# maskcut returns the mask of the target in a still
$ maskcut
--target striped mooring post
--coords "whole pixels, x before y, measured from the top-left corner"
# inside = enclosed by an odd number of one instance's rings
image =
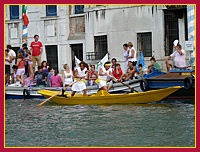
[[[188,5],[187,8],[187,12],[188,28],[188,41],[192,41],[194,45],[195,46],[195,9],[195,5]],[[189,55],[189,61],[188,65],[192,66],[193,68],[195,65],[195,48],[194,46],[194,49],[190,51],[189,52],[188,57]]]

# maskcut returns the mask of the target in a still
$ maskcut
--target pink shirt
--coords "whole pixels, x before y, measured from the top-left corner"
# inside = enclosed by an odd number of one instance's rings
[[[58,75],[54,76],[56,75],[52,75],[50,78],[50,82],[52,87],[61,87],[62,85],[62,81],[60,76]]]
[[[42,47],[42,43],[39,41],[35,42],[34,40],[33,43],[32,41],[30,46],[32,49],[32,56],[39,56],[41,52],[41,50],[40,50]]]
[[[186,54],[185,50],[182,49],[182,51],[181,49],[182,55],[179,54],[177,50],[170,55],[174,60],[174,62],[175,66],[181,68],[186,67],[186,61],[185,63]]]

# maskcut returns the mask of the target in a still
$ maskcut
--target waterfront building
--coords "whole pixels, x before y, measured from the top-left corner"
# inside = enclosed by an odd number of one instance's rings
[[[173,48],[172,44],[175,39],[179,39],[180,43],[184,49],[185,43],[188,40],[187,5],[106,5],[28,5],[27,14],[29,21],[27,32],[27,43],[30,44],[34,40],[33,37],[36,33],[40,36],[39,40],[43,42],[43,49],[42,60],[47,60],[48,63],[60,71],[64,70],[62,65],[66,63],[73,67],[75,63],[74,59],[75,55],[79,59],[91,64],[96,64],[103,58],[106,53],[109,53],[109,59],[115,57],[122,66],[124,61],[123,56],[122,45],[128,42],[132,42],[137,51],[143,51],[145,61],[147,65],[151,62],[149,60],[153,55],[163,71],[166,71],[165,61],[169,55],[173,52]],[[14,50],[17,51],[22,45],[23,26],[22,13],[22,5],[6,5],[5,26],[5,43],[12,45]],[[137,53],[138,57],[139,60],[139,53]]]

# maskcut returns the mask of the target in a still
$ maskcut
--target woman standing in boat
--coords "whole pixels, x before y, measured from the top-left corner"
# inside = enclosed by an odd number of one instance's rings
[[[128,42],[128,57],[127,57],[129,62],[130,60],[133,64],[133,66],[136,66],[137,62],[137,57],[136,59],[137,55],[137,52],[135,48],[133,46],[132,42]]]
[[[107,76],[111,75],[112,77],[112,72],[111,65],[110,61],[106,61],[108,62],[105,62],[104,67],[101,67],[99,71],[99,75],[97,80],[99,81],[97,82],[99,86],[100,89],[102,90],[106,90],[107,92],[108,89],[106,85],[107,80]]]
[[[87,67],[88,67],[86,63],[82,61],[79,63],[79,67],[75,70],[75,74],[74,75],[75,81],[78,81],[72,86],[71,90],[72,88],[72,92],[71,96],[74,96],[77,91],[81,91],[85,92],[83,94],[83,96],[86,96],[86,87],[85,80],[87,76],[86,75],[88,74],[86,74],[88,71]]]
[[[63,87],[66,87],[70,85],[73,81],[73,73],[71,69],[70,69],[68,64],[64,64],[63,69],[64,67],[65,71],[63,71],[62,76]]]
[[[24,58],[22,52],[19,52],[17,56],[17,63],[16,64],[18,67],[16,75],[17,80],[19,80],[22,84],[23,86],[24,79],[25,67],[25,63]]]

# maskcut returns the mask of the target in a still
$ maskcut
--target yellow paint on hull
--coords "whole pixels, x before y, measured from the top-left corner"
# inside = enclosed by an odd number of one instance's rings
[[[87,105],[96,105],[115,104],[123,104],[142,103],[146,103],[159,101],[168,96],[176,91],[182,87],[176,86],[176,87],[172,87],[163,89],[154,90],[143,92],[137,92],[126,94],[109,94],[108,92],[102,91],[101,91],[96,94],[89,96],[82,96],[81,94],[77,94],[73,97],[71,97],[68,93],[67,98],[60,96],[55,96],[50,100],[58,104],[67,105],[80,105],[78,104]],[[46,90],[41,90],[37,92],[41,94],[45,97],[48,98],[52,96],[57,93],[57,92]]]

